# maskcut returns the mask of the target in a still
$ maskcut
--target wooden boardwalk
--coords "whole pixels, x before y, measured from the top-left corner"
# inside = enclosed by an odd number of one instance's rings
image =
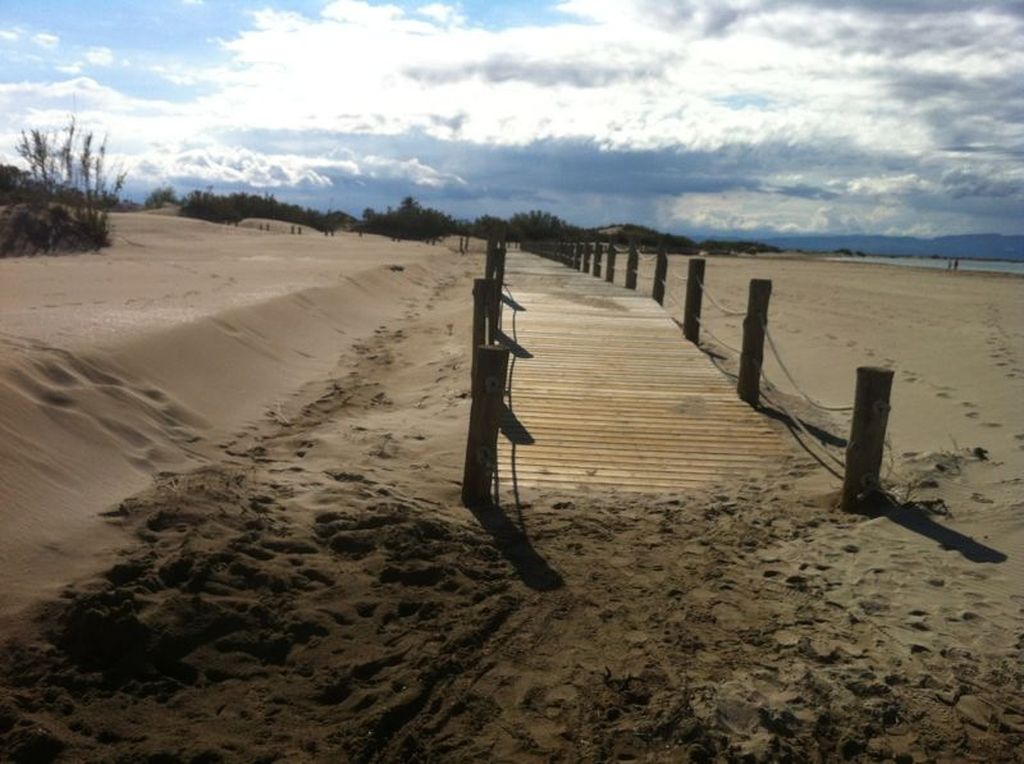
[[[628,290],[538,256],[520,252],[507,253],[506,282],[511,298],[506,300],[502,323],[503,338],[513,349],[509,403],[498,441],[500,489],[551,488],[570,490],[583,485],[642,492],[692,488],[777,465],[781,456],[792,453],[776,424],[738,400],[735,389],[702,352],[684,339],[678,326],[648,294]]]

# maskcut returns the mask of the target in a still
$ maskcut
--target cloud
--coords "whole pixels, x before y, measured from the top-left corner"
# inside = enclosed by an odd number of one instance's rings
[[[472,204],[559,204],[558,213],[586,222],[627,210],[649,222],[775,230],[968,228],[973,223],[1018,231],[1024,135],[1024,12],[1018,0],[965,0],[959,4],[922,0],[775,0],[564,0],[542,20],[489,29],[469,22],[461,5],[333,0],[313,14],[264,8],[245,16],[240,32],[221,36],[216,64],[183,67],[168,60],[150,60],[151,71],[175,87],[176,104],[125,96],[84,77],[18,92],[0,90],[0,127],[49,118],[62,106],[46,87],[76,93],[85,110],[159,170],[267,188],[321,189],[410,187],[470,210]],[[243,135],[292,135],[287,151],[254,142],[242,156],[224,148]],[[184,134],[195,142],[160,160],[151,145],[173,146]],[[64,66],[73,74],[97,58]],[[327,149],[314,157],[312,136]]]
[[[111,66],[114,62],[115,58],[112,50],[106,47],[91,47],[85,52],[84,57],[85,61],[94,66]]]
[[[421,6],[416,9],[416,13],[444,26],[460,26],[465,24],[466,19],[456,6],[449,5],[442,3],[432,3]]]
[[[46,33],[36,33],[32,38],[33,42],[40,47],[51,49],[55,48],[60,44],[60,39],[57,35]]]
[[[0,40],[7,42],[15,42],[19,40],[21,35],[18,29],[0,29]]]
[[[458,177],[443,173],[415,158],[400,159],[373,155],[358,156],[349,150],[337,149],[327,156],[259,152],[244,148],[215,145],[199,147],[164,146],[134,158],[122,157],[136,181],[165,182],[199,185],[211,184],[261,189],[314,188],[330,188],[336,179],[359,181],[400,181],[413,186],[434,189],[462,183]]]

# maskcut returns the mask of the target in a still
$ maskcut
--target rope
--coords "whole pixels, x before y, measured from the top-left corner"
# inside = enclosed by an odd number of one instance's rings
[[[747,311],[738,311],[727,308],[720,304],[706,288],[700,279],[698,282],[704,295],[707,296],[710,302],[721,311],[727,315],[734,316],[745,316]]]
[[[821,453],[837,465],[841,470],[845,470],[845,461],[840,459],[830,452],[824,449],[824,445],[820,440],[810,433],[799,418],[795,416],[781,403],[770,398],[761,390],[760,395],[769,404],[782,411],[797,428],[811,441],[819,443],[822,447]],[[834,476],[841,480],[843,479],[842,474],[838,473],[829,465],[821,462],[820,455],[811,450],[805,443],[804,448],[813,456]],[[761,371],[761,377],[767,385],[771,386],[770,382]]]
[[[521,504],[519,490],[517,467],[517,445],[513,439],[511,445],[510,461],[513,495],[518,508]],[[512,390],[513,377],[515,372],[517,356],[513,353],[511,357],[511,363],[508,370],[506,394],[509,412],[513,410]],[[517,316],[519,310],[513,307],[512,311],[512,341],[518,345]],[[498,470],[496,466],[494,473],[494,495],[500,499],[500,486]],[[514,304],[519,304],[508,286],[504,283],[502,286],[509,298]]]
[[[734,353],[738,356],[741,355],[741,351],[738,349],[724,342],[714,334],[710,330],[699,316],[695,316],[696,320],[703,331],[717,344],[726,349]]]
[[[805,436],[810,441],[821,443],[819,439],[808,431],[800,419],[793,415],[784,405],[769,398],[762,389],[760,395],[766,402],[784,413],[789,419]],[[717,344],[740,356],[741,351],[725,343],[708,329],[700,317],[696,317],[701,329]],[[831,474],[842,481],[842,475],[836,472],[831,465],[823,461],[820,456],[805,443],[801,443],[805,450],[813,457]],[[826,449],[821,452],[843,470],[845,468],[845,463]],[[722,374],[731,379],[736,380],[737,376],[725,370],[712,357],[712,363]],[[777,389],[765,375],[762,367],[760,374],[766,385],[773,389]]]
[[[811,398],[798,384],[784,363],[765,322],[762,319],[762,326],[771,351],[783,372],[786,377],[797,391],[808,403],[814,407],[824,411],[835,412],[843,412],[852,411],[854,407],[852,405],[842,406],[832,406],[820,403]]]
[[[664,298],[665,298],[666,302],[670,304],[674,307],[678,309],[684,309],[683,303],[670,292],[666,291]]]

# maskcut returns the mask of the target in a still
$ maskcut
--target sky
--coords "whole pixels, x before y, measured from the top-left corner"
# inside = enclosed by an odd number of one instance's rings
[[[0,0],[0,162],[17,163],[15,147],[21,129],[60,127],[72,112],[85,127],[108,136],[110,159],[128,173],[127,196],[140,200],[155,186],[253,191],[324,209],[382,209],[408,195],[464,218],[542,208],[583,226],[631,221],[689,235],[877,234],[927,236],[987,232],[1024,235],[1024,0],[526,0],[443,2],[176,0],[77,2],[66,0]]]

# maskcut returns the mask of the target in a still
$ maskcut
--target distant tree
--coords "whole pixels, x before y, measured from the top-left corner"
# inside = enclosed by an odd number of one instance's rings
[[[538,210],[534,210],[524,213],[516,213],[509,220],[509,236],[517,241],[539,240],[554,240],[561,239],[567,236],[573,227],[560,218],[550,213]]]
[[[501,218],[489,215],[484,215],[479,217],[471,224],[470,235],[483,239],[487,239],[492,236],[500,236],[506,233],[509,225],[508,222]]]
[[[158,209],[167,205],[179,204],[180,201],[173,187],[166,185],[155,188],[145,199],[144,206],[147,209]]]
[[[181,202],[180,215],[220,223],[235,224],[246,218],[263,218],[279,220],[324,231],[332,231],[351,224],[355,220],[352,216],[340,211],[323,212],[278,200],[271,194],[262,196],[241,192],[229,194],[217,194],[209,187],[204,190],[193,190]]]
[[[422,206],[415,198],[409,196],[402,199],[397,209],[389,208],[382,213],[370,208],[364,209],[362,221],[356,226],[360,231],[388,236],[401,239],[430,240],[460,232],[463,226],[449,215],[438,210]]]

